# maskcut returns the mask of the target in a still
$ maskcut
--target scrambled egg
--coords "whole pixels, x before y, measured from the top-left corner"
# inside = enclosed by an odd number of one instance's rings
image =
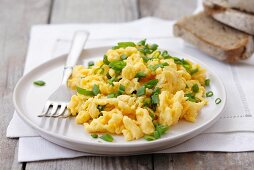
[[[155,44],[146,44],[145,40],[138,43],[128,42],[121,42],[116,46],[106,52],[103,59],[95,64],[91,63],[89,67],[78,65],[74,67],[72,75],[68,81],[68,85],[72,90],[77,90],[77,94],[72,96],[68,106],[69,111],[72,116],[76,116],[76,123],[84,125],[84,129],[91,133],[110,133],[124,136],[127,141],[135,140],[154,133],[155,131],[155,124],[159,124],[163,126],[169,127],[177,124],[180,118],[194,123],[201,108],[208,103],[205,97],[205,89],[206,71],[197,64],[195,64],[190,61],[171,56],[167,51],[161,51],[157,50],[158,46]]]

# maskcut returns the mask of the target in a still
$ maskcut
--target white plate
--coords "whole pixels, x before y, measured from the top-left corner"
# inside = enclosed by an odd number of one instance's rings
[[[56,118],[40,118],[36,115],[41,112],[45,102],[50,94],[57,88],[61,81],[62,76],[63,66],[66,60],[66,55],[61,56],[46,62],[31,71],[19,80],[15,88],[13,99],[16,110],[21,118],[30,126],[34,129],[44,138],[56,144],[75,150],[93,153],[101,154],[120,155],[137,154],[165,149],[183,142],[199,134],[213,124],[219,117],[225,105],[226,95],[224,87],[221,80],[210,70],[208,66],[188,55],[168,50],[170,55],[176,56],[180,58],[185,58],[197,63],[206,68],[211,82],[210,88],[214,93],[214,97],[208,98],[209,102],[208,106],[204,107],[199,114],[195,123],[193,123],[182,121],[170,128],[166,135],[163,135],[160,139],[149,142],[143,139],[127,142],[124,140],[123,136],[114,136],[114,143],[106,142],[100,139],[93,139],[84,129],[83,125],[77,125],[74,120],[74,118],[70,119]],[[97,48],[86,49],[81,57],[80,56],[79,64],[86,64],[91,60],[95,61],[102,58],[103,54],[111,47],[101,47]],[[40,87],[34,86],[32,82],[36,80],[43,80],[46,82],[46,86]],[[214,101],[216,97],[220,97],[222,100],[221,104],[216,105]]]

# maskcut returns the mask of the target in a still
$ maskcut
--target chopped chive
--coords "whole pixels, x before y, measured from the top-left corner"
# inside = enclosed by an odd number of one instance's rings
[[[142,58],[145,63],[146,63],[151,59],[149,57],[145,56],[142,57]]]
[[[109,81],[108,79],[108,83],[113,86],[115,85],[113,83],[116,79],[116,77],[112,77]]]
[[[223,101],[219,98],[218,97],[215,101],[216,104],[222,103],[220,102]]]
[[[127,57],[124,53],[123,55],[122,53],[121,58],[123,60],[127,59]]]
[[[154,131],[154,134],[153,134],[156,139],[159,139],[161,136],[159,132],[158,131]]]
[[[152,44],[150,47],[150,49],[154,51],[157,50],[158,46],[157,44]]]
[[[192,75],[198,72],[199,70],[197,67],[196,69],[192,69],[190,72],[191,76]]]
[[[94,74],[98,74],[96,73],[103,74],[104,72],[104,68],[100,68],[102,67],[95,69]]]
[[[206,79],[205,82],[205,86],[209,86],[210,84],[210,79]]]
[[[105,141],[110,142],[112,142],[114,140],[112,136],[109,134],[105,134],[99,137],[100,138]]]
[[[138,89],[137,90],[137,96],[141,96],[146,94],[146,88],[147,87],[143,86]]]
[[[158,104],[159,102],[159,95],[156,93],[157,94],[153,94],[151,97],[152,104]]]
[[[108,95],[107,94],[107,98],[115,98],[117,96],[113,93],[112,93]]]
[[[146,85],[143,85],[147,88],[151,89],[157,85],[158,81],[157,79],[153,79],[148,82],[144,84]]]
[[[77,92],[80,94],[88,96],[94,96],[94,95],[93,91],[91,91],[78,87],[77,88]]]
[[[192,102],[196,102],[197,101],[195,96],[191,93],[187,93],[189,94],[185,94],[185,97],[187,97],[187,100]]]
[[[94,138],[98,138],[98,135],[96,134],[91,134],[91,137]]]
[[[194,84],[192,87],[192,91],[195,93],[198,93],[199,92],[199,88],[198,84]]]
[[[95,62],[94,64],[94,61],[89,61],[88,64],[89,67],[94,66]]]
[[[155,126],[156,131],[161,135],[165,134],[169,127],[167,126],[162,125],[158,124]]]
[[[145,46],[146,42],[146,39],[142,40],[137,43],[137,45],[144,46]]]
[[[44,86],[46,83],[44,81],[40,80],[36,81],[34,81],[33,84],[39,86]]]
[[[160,88],[156,87],[152,94],[160,94]]]
[[[103,62],[104,64],[109,65],[110,62],[108,60],[108,56],[106,55],[104,55]]]
[[[211,91],[210,91],[206,93],[206,97],[209,97],[213,96],[213,92]]]
[[[120,95],[124,94],[125,90],[125,86],[124,86],[121,84],[120,84],[117,94]]]
[[[140,78],[146,77],[146,74],[144,72],[140,71],[141,72],[136,73],[135,78],[142,79]]]
[[[170,55],[169,57],[168,50],[167,52],[166,50],[162,52],[162,56],[164,59],[168,59],[172,57]]]
[[[92,91],[93,92],[95,96],[99,94],[100,92],[99,86],[95,84],[94,85]]]
[[[123,61],[114,61],[109,64],[110,68],[111,68],[117,72],[118,73],[120,73],[122,70],[126,65],[127,64]]]
[[[145,98],[144,102],[144,106],[149,107],[151,104],[151,99],[149,98]]]
[[[114,49],[123,48],[130,47],[134,47],[137,45],[133,42],[120,42],[117,44],[118,45],[111,48]]]
[[[150,135],[145,135],[144,138],[145,140],[150,141],[156,140],[156,138],[154,136]]]

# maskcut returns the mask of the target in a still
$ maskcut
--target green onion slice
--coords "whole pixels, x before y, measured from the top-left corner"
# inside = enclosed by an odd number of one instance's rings
[[[153,94],[151,97],[152,104],[158,104],[159,102],[159,95],[156,93],[157,94]]]
[[[195,93],[198,93],[199,92],[199,88],[198,84],[194,84],[192,87],[192,91]]]
[[[104,55],[103,62],[104,64],[109,65],[110,62],[108,60],[108,56],[106,55]]]
[[[89,61],[88,64],[89,67],[94,66],[95,62],[94,64],[94,61]]]
[[[94,138],[98,138],[98,135],[96,134],[91,134],[91,137]]]
[[[140,46],[145,46],[146,42],[146,39],[140,41],[136,44]]]
[[[44,86],[46,83],[44,81],[40,80],[36,81],[34,81],[33,84],[39,86]]]
[[[143,71],[139,71],[141,72],[136,73],[135,78],[142,79],[140,78],[146,77],[146,75]]]
[[[206,93],[206,97],[209,97],[213,96],[213,92],[211,91],[210,91]]]
[[[93,92],[95,96],[99,94],[100,92],[99,86],[95,84],[94,85],[92,91]]]
[[[114,140],[112,136],[109,134],[105,134],[99,137],[100,138],[105,141],[110,142],[112,142]]]
[[[205,86],[209,86],[210,84],[210,79],[206,79],[205,82]]]
[[[146,88],[147,87],[143,86],[138,89],[137,90],[137,96],[141,96],[146,94]]]
[[[114,61],[109,64],[110,68],[111,68],[117,72],[118,73],[120,73],[122,70],[126,65],[127,64],[123,61]]]
[[[222,100],[219,98],[218,97],[215,101],[216,104],[220,104]]]
[[[156,140],[156,138],[154,136],[150,135],[145,135],[144,138],[145,140],[150,141]]]
[[[148,81],[150,82],[145,83],[144,87],[145,86],[147,88],[151,89],[157,85],[158,81],[157,79],[153,79],[153,80]]]
[[[77,88],[77,92],[80,94],[88,96],[94,96],[94,95],[93,91],[91,91],[78,87]]]

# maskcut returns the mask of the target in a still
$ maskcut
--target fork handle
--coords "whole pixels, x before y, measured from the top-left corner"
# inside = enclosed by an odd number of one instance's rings
[[[77,31],[74,35],[74,39],[73,37],[71,48],[69,53],[67,57],[66,63],[64,69],[63,77],[62,82],[62,84],[66,84],[69,77],[71,76],[72,72],[73,66],[75,66],[80,56],[89,36],[89,32],[85,31]]]

